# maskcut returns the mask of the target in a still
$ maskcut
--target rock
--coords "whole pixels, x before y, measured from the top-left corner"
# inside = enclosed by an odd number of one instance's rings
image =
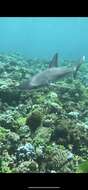
[[[64,126],[56,126],[53,132],[52,133],[51,137],[51,141],[53,141],[59,144],[64,144],[65,145],[68,140],[68,136],[69,134],[68,129]]]
[[[42,120],[42,113],[36,109],[37,110],[35,110],[27,117],[26,124],[30,127],[31,131],[35,131],[41,124]]]

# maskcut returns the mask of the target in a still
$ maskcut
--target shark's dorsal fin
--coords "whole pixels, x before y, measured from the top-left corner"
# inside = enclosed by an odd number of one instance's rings
[[[82,63],[85,62],[85,56],[83,56],[79,61],[79,62],[74,69],[75,69],[73,74],[74,80],[76,78],[77,74],[78,71]]]
[[[58,53],[56,53],[53,57],[49,64],[49,68],[53,67],[57,67],[58,65]]]

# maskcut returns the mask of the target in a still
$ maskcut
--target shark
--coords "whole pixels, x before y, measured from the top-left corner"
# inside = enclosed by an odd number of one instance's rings
[[[52,85],[54,82],[59,80],[69,75],[69,74],[73,74],[73,77],[76,78],[77,73],[81,65],[85,60],[85,56],[84,55],[77,64],[68,68],[64,66],[60,67],[58,67],[58,53],[56,53],[53,57],[49,64],[48,68],[42,71],[41,71],[33,76],[30,81],[29,79],[28,81],[28,79],[20,85],[20,89],[23,90],[29,90],[45,86]]]

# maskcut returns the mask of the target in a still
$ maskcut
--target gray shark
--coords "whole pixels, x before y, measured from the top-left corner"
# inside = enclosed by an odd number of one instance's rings
[[[56,53],[53,58],[49,65],[49,68],[38,73],[33,76],[30,81],[28,80],[23,83],[20,85],[20,89],[27,90],[28,90],[40,87],[46,86],[53,82],[54,82],[61,79],[62,78],[69,75],[69,74],[73,74],[73,77],[76,78],[77,72],[79,69],[83,61],[83,59],[79,61],[79,63],[73,67],[67,68],[63,66],[64,67],[57,67],[58,65],[58,54]]]

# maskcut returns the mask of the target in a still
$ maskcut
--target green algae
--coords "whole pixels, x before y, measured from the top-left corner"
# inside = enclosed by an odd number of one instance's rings
[[[78,169],[77,167],[76,173],[88,173],[88,160],[86,161],[82,162],[84,163],[79,164]]]
[[[19,117],[16,121],[19,126],[25,125],[26,121],[26,117],[21,117],[23,116]]]
[[[51,128],[39,127],[41,128],[37,129],[35,135],[33,139],[33,143],[37,146],[38,145],[44,145],[48,143],[49,143],[51,135],[53,129]]]
[[[0,127],[0,141],[4,141],[6,137],[6,135],[7,135],[9,130],[4,129],[6,128]]]

